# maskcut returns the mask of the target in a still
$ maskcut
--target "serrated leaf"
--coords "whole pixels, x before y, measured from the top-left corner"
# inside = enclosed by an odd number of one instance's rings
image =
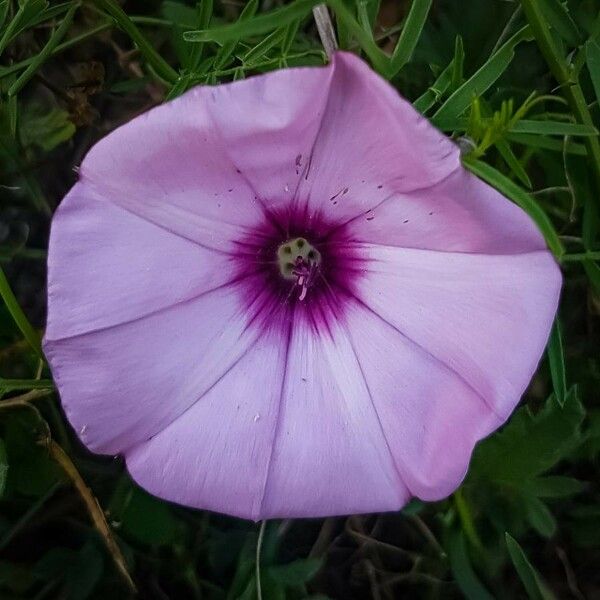
[[[574,478],[563,476],[545,476],[533,479],[529,485],[530,490],[539,498],[560,498],[573,495],[581,492],[586,488],[587,484]]]
[[[550,469],[581,441],[580,427],[584,416],[584,410],[573,387],[569,392],[562,408],[553,395],[549,398],[544,407],[537,415],[533,416],[526,407],[519,409],[502,431],[485,440],[476,448],[472,463],[471,474],[473,478],[482,478],[519,487],[526,485],[527,481]]]
[[[507,532],[505,538],[510,557],[527,592],[528,596],[531,600],[555,600],[554,596],[528,559],[521,547]]]

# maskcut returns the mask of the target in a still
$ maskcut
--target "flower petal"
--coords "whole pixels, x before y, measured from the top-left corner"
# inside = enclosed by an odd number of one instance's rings
[[[187,300],[226,283],[231,277],[230,256],[206,249],[174,235],[127,212],[97,194],[85,184],[80,183],[75,185],[59,207],[54,217],[50,239],[48,267],[48,315],[46,339],[50,340],[73,336],[123,323]]]
[[[271,451],[271,444],[276,424],[286,359],[286,339],[281,334],[265,335],[210,389],[185,413],[153,438],[136,446],[126,453],[127,467],[132,477],[147,490],[159,497],[193,507],[209,509],[251,519],[261,519],[261,507],[266,469]]]
[[[290,340],[266,336],[212,389],[184,415],[155,437],[129,451],[126,456],[129,471],[139,484],[158,496],[184,504],[253,519],[284,517],[318,516],[397,509],[408,500],[408,492],[397,473],[355,357],[342,329],[336,330],[335,339],[318,338],[306,322],[295,320]]]
[[[50,361],[67,417],[87,447],[96,452],[115,454],[151,437],[169,425],[230,371],[256,341],[258,335],[255,329],[246,327],[245,307],[239,294],[232,286],[225,286],[164,310],[124,324],[65,339],[46,341],[44,350]]]
[[[513,410],[534,373],[546,343],[557,306],[561,282],[560,270],[547,250],[501,256],[461,253],[449,253],[365,245],[364,257],[371,261],[361,278],[357,279],[355,291],[362,302],[391,325],[438,360],[450,368],[488,402],[489,406],[503,419]]]
[[[296,319],[289,347],[286,375],[261,513],[261,518],[321,516],[396,510],[408,500],[409,493],[397,470],[363,376],[345,329],[338,324],[331,323],[330,335],[317,335],[308,321]]]
[[[476,442],[498,427],[503,421],[467,383],[451,369],[413,342],[376,314],[361,306],[350,305],[346,311],[347,327],[373,401],[381,420],[381,424],[403,479],[413,495],[426,500],[437,500],[450,494],[459,484],[466,472],[470,456]]]
[[[308,211],[323,211],[332,219],[344,221],[367,211],[391,195],[429,187],[443,179],[459,167],[459,148],[425,119],[387,82],[370,69],[367,64],[353,54],[337,52],[333,61],[333,75],[326,109],[311,158],[311,169],[303,181],[297,197],[300,202],[307,202]]]
[[[199,86],[178,98],[155,108],[120,127],[96,144],[87,155],[80,169],[82,179],[128,210],[190,239],[211,247],[224,248],[237,228],[259,221],[266,206],[273,206],[291,199],[315,139],[326,101],[331,68],[301,68],[283,70],[220,86]]]
[[[465,170],[461,168],[433,187],[404,194],[395,194],[367,213],[353,219],[343,228],[350,238],[368,242],[410,248],[495,254],[515,254],[530,251],[547,249],[544,239],[531,219],[523,210],[508,200],[493,188]]]

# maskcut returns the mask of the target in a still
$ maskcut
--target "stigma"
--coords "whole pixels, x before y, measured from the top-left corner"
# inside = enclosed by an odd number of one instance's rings
[[[321,255],[319,251],[304,238],[298,237],[285,242],[278,247],[277,254],[277,261],[280,273],[284,279],[294,283],[294,287],[298,287],[299,292],[298,300],[302,301],[305,299],[318,274],[321,261]]]

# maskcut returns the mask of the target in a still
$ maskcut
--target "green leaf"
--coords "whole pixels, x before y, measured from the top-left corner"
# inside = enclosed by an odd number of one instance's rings
[[[457,583],[467,600],[494,600],[494,598],[483,585],[476,574],[471,564],[463,534],[461,530],[456,530],[450,535],[447,550],[449,555],[452,572]]]
[[[309,14],[310,10],[323,0],[298,0],[282,7],[249,19],[241,19],[234,23],[212,29],[184,32],[184,39],[189,42],[203,42],[212,41],[222,44],[228,41],[236,40],[266,33]]]
[[[588,69],[595,93],[597,101],[600,103],[600,45],[595,39],[590,39],[585,45],[586,64]]]
[[[97,0],[97,5],[115,20],[118,26],[133,40],[148,63],[159,77],[172,84],[177,80],[178,74],[161,56],[148,41],[138,28],[117,3],[113,0]]]
[[[523,496],[524,507],[526,512],[527,519],[530,524],[542,537],[549,538],[553,536],[556,531],[557,527],[556,521],[546,504],[534,496]]]
[[[2,269],[0,267],[0,296],[3,300],[17,326],[21,331],[29,344],[39,357],[43,359],[40,336],[31,325],[26,317],[13,293]]]
[[[547,354],[548,356],[553,387],[556,398],[562,407],[566,401],[567,393],[566,371],[565,367],[563,344],[560,322],[557,317],[553,326],[547,348]]]
[[[559,0],[540,0],[540,6],[547,21],[563,39],[573,46],[577,46],[582,42],[581,34],[577,26],[571,16],[566,5]]]
[[[531,481],[530,487],[537,497],[544,498],[560,498],[578,494],[586,488],[586,483],[570,477],[562,476],[545,476],[536,478]]]
[[[505,538],[510,557],[527,592],[528,596],[531,600],[555,600],[554,596],[530,562],[519,544],[507,533],[505,533]]]
[[[8,96],[15,96],[22,88],[34,75],[41,66],[51,55],[53,51],[65,35],[73,20],[75,12],[79,7],[79,3],[73,3],[59,26],[54,30],[44,48],[35,56],[33,60],[25,70],[10,87],[8,91]]]
[[[532,184],[526,172],[517,158],[506,140],[502,139],[495,143],[497,149],[509,168],[515,175],[528,189],[532,189]]]
[[[72,138],[76,131],[75,125],[70,121],[68,112],[62,109],[55,107],[43,113],[42,108],[38,106],[33,106],[23,112],[20,124],[20,134],[22,142],[25,147],[32,145],[38,146],[44,151],[49,152],[62,143],[67,141]]]
[[[458,35],[455,40],[455,46],[454,57],[452,63],[453,66],[452,71],[452,77],[450,87],[451,91],[458,89],[462,83],[464,77],[463,73],[465,56],[462,37]]]
[[[322,560],[315,558],[310,558],[306,559],[300,559],[284,565],[271,566],[268,571],[270,577],[276,581],[288,587],[303,585],[310,581],[316,574],[322,566]]]
[[[509,130],[514,133],[523,133],[544,135],[577,136],[598,136],[598,131],[594,126],[581,124],[556,121],[536,120],[520,120]]]
[[[25,0],[19,7],[13,18],[9,23],[0,39],[0,55],[16,36],[29,27],[43,11],[47,8],[48,4],[47,0]]]
[[[223,44],[217,53],[214,63],[216,69],[221,69],[226,66],[238,42],[237,40],[224,42]],[[238,23],[242,23],[252,18],[256,12],[258,7],[258,0],[250,0],[243,8],[238,19]]]
[[[412,55],[420,37],[433,0],[412,0],[411,6],[390,61],[390,76],[397,74],[402,68],[406,64],[411,60]]]
[[[488,59],[484,65],[451,95],[433,116],[434,125],[438,120],[443,121],[459,117],[470,105],[473,97],[482,95],[485,91],[491,87],[504,72],[513,60],[516,46],[522,42],[533,40],[530,28],[526,26],[513,35],[499,50]]]
[[[452,80],[454,69],[454,61],[451,61],[449,65],[445,67],[431,87],[418,98],[414,101],[413,105],[416,110],[423,114],[430,109],[449,88]]]
[[[509,132],[506,136],[507,140],[527,147],[533,149],[540,149],[563,153],[565,152],[565,146],[564,141],[543,136],[527,134],[513,133]],[[584,145],[571,142],[567,146],[566,153],[570,155],[581,156],[587,156],[587,151]]]
[[[584,410],[577,396],[576,388],[571,388],[562,407],[552,395],[538,415],[532,415],[526,407],[519,409],[503,430],[480,443],[475,450],[472,462],[471,473],[472,478],[483,478],[496,483],[507,484],[520,488],[527,485],[527,481],[550,469],[582,441],[580,426],[584,417]]]
[[[136,487],[133,492],[122,515],[122,527],[123,531],[134,537],[140,542],[151,545],[163,545],[175,542],[181,536],[181,523],[173,515],[170,508],[167,504]]]
[[[2,498],[6,487],[7,475],[9,467],[7,455],[4,442],[2,438],[0,438],[0,498]]]
[[[493,167],[481,161],[465,157],[463,163],[465,167],[494,187],[499,191],[511,199],[525,211],[535,222],[543,235],[550,249],[556,257],[560,258],[564,252],[564,247],[550,219],[536,201],[524,190]]]

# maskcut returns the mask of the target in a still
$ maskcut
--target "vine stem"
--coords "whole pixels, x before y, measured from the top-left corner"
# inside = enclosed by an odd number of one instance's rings
[[[256,582],[257,600],[263,600],[262,594],[261,575],[260,560],[262,547],[266,525],[267,520],[263,520],[260,525],[259,533],[257,542],[256,551],[255,567],[256,571],[255,578],[256,578]]]
[[[313,8],[313,15],[322,44],[329,60],[331,59],[338,46],[335,33],[329,12],[325,4],[319,4]]]

